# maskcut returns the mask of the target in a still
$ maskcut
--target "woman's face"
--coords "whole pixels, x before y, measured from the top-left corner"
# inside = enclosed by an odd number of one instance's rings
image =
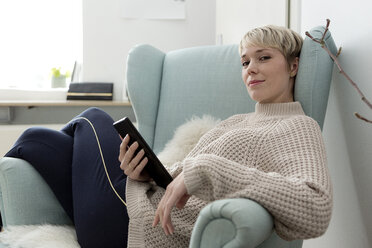
[[[298,67],[298,59],[297,57],[289,67],[283,54],[278,50],[273,48],[255,47],[247,47],[242,50],[241,62],[242,64],[242,77],[251,98],[260,103],[270,103],[293,102],[293,92],[294,76],[296,75]]]

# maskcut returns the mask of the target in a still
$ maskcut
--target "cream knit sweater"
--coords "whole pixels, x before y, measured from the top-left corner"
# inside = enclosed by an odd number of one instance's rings
[[[322,235],[327,228],[331,217],[332,205],[332,189],[326,162],[325,151],[320,129],[316,121],[304,115],[301,105],[297,102],[274,104],[256,104],[255,113],[235,115],[222,122],[203,136],[195,147],[183,161],[175,164],[169,170],[174,177],[183,170],[187,192],[192,195],[184,209],[179,210],[174,208],[171,216],[175,231],[174,235],[166,236],[160,226],[153,228],[152,224],[157,206],[165,190],[149,183],[142,183],[128,179],[127,186],[127,193],[128,213],[130,217],[128,247],[188,247],[193,226],[200,211],[208,202],[224,198],[249,198],[259,203],[269,211],[274,217],[275,230],[280,237],[287,240],[312,238]]]

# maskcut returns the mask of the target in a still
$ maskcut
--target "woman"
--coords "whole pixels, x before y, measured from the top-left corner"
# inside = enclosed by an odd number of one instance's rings
[[[32,129],[23,134],[8,155],[25,159],[35,166],[51,187],[74,222],[80,244],[84,247],[102,247],[109,244],[113,247],[123,247],[128,240],[128,247],[187,247],[193,226],[200,211],[208,202],[223,198],[245,197],[257,201],[273,215],[276,231],[280,237],[287,240],[313,238],[324,234],[330,220],[332,207],[332,190],[326,163],[326,156],[319,126],[313,119],[305,116],[300,104],[293,99],[294,81],[298,68],[302,37],[290,30],[272,25],[252,30],[243,37],[239,48],[242,65],[242,77],[251,98],[257,102],[255,113],[235,115],[222,122],[203,136],[184,160],[173,165],[169,170],[174,179],[165,191],[148,182],[150,178],[142,171],[147,162],[142,151],[134,156],[139,144],[134,143],[128,148],[129,136],[120,141],[112,127],[112,120],[101,111],[92,108],[81,115],[92,121],[98,132],[113,186],[121,197],[127,199],[129,220],[129,235],[126,210],[108,185],[90,126],[82,119],[72,121],[60,132]],[[119,157],[120,165],[113,160]]]

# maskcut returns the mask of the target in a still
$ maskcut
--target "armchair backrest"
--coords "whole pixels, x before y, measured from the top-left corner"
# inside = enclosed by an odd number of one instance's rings
[[[237,45],[211,46],[188,48],[164,53],[150,45],[140,45],[131,50],[128,57],[127,66],[127,86],[129,97],[132,103],[139,129],[146,140],[156,153],[161,151],[166,143],[173,135],[175,129],[193,116],[200,116],[207,114],[222,119],[240,113],[246,113],[254,111],[255,102],[250,99],[241,77],[241,69],[240,58]],[[316,43],[306,37],[301,53],[299,69],[295,85],[295,100],[300,101],[306,114],[317,120],[322,128],[326,109],[333,66],[333,62],[327,53]],[[329,32],[328,31],[325,40],[327,45],[334,54],[337,49]],[[309,32],[316,38],[321,38],[325,27],[316,27]]]

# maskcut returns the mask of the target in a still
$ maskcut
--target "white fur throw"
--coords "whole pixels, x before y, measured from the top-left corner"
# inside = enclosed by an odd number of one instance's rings
[[[10,248],[78,248],[80,247],[77,241],[75,230],[73,226],[38,225],[22,225],[18,226],[7,226],[4,231],[0,233],[0,242]],[[176,162],[180,161],[191,151],[202,135],[214,127],[220,120],[216,119],[206,115],[200,118],[195,116],[184,124],[177,128],[173,137],[165,146],[164,150],[158,154],[159,160],[165,165],[171,165]]]
[[[0,242],[7,245],[10,248],[72,248],[76,248],[80,247],[77,241],[76,237],[76,233],[73,226],[68,226],[39,225],[26,225],[24,226],[11,226],[7,227],[4,231],[0,233]]]
[[[184,159],[196,144],[202,136],[211,129],[217,125],[220,120],[207,115],[202,116],[204,117],[193,117],[184,124],[180,126],[176,129],[173,137],[165,146],[162,152],[157,155],[159,159],[164,165],[169,166],[175,163]]]

